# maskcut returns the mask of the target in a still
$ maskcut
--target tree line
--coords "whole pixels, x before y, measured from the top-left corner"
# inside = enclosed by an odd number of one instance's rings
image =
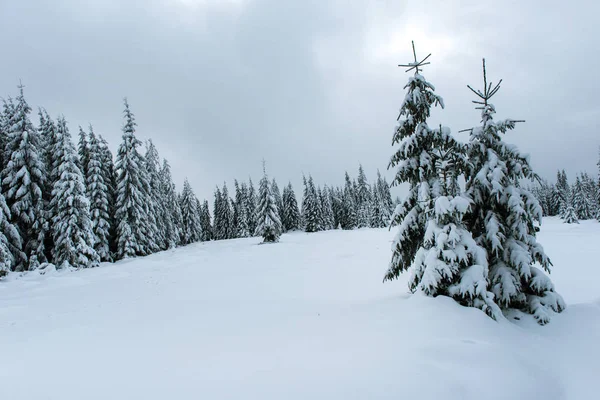
[[[136,137],[136,121],[126,99],[124,103],[122,138],[114,160],[106,140],[89,126],[87,130],[79,127],[76,147],[64,116],[54,119],[41,107],[38,112],[39,122],[36,128],[31,120],[32,110],[25,99],[23,86],[19,86],[18,96],[5,100],[0,115],[0,150],[1,181],[0,190],[0,277],[11,271],[29,271],[54,265],[58,268],[86,268],[96,266],[100,263],[141,256],[200,241],[262,236],[267,241],[276,241],[282,232],[296,230],[311,232],[335,228],[380,227],[389,225],[393,207],[388,183],[378,172],[376,181],[369,185],[361,165],[358,172],[358,179],[353,179],[346,173],[344,187],[315,186],[312,176],[304,177],[304,190],[300,208],[291,182],[280,191],[276,181],[267,179],[266,168],[257,193],[251,179],[246,182],[234,181],[235,193],[231,197],[226,184],[215,189],[212,216],[208,200],[200,201],[186,178],[181,192],[177,192],[168,161],[161,158],[151,139],[144,144]]]
[[[532,191],[541,205],[544,216],[559,216],[566,223],[577,223],[581,220],[595,219],[600,221],[600,170],[598,180],[594,180],[587,172],[582,172],[576,175],[575,182],[570,185],[564,169],[557,172],[556,183],[550,183],[546,180],[540,180],[538,184],[533,187]],[[600,161],[598,165],[600,169]]]

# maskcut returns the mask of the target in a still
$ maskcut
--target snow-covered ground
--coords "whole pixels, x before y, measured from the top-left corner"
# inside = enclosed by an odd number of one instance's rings
[[[449,299],[408,295],[405,275],[400,282],[381,283],[391,253],[390,246],[394,231],[380,230],[333,231],[311,234],[297,233],[283,235],[280,244],[260,245],[257,238],[204,243],[90,270],[10,278],[0,284],[0,399],[114,400],[119,399],[328,399],[503,399],[597,399],[600,361],[600,224],[592,221],[568,226],[555,219],[546,219],[539,238],[554,262],[553,281],[570,307],[542,328],[529,319],[495,322],[478,310],[462,308]]]

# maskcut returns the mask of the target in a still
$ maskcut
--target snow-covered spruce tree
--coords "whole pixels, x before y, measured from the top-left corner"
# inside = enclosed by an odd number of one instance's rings
[[[349,230],[354,229],[357,225],[357,219],[355,197],[353,185],[347,172],[345,174],[345,185],[343,194],[341,214],[341,221],[340,221],[342,229]]]
[[[38,113],[40,120],[38,130],[40,138],[40,145],[42,158],[46,174],[46,181],[42,192],[44,215],[44,230],[49,233],[45,235],[44,246],[46,259],[52,261],[52,250],[54,247],[52,235],[52,221],[54,213],[50,205],[53,187],[58,179],[58,166],[54,167],[53,156],[54,149],[59,149],[56,130],[57,131],[56,125],[45,109],[39,109]]]
[[[563,299],[555,292],[551,280],[533,264],[537,262],[545,271],[550,272],[551,262],[536,238],[535,220],[541,223],[542,210],[534,195],[519,184],[522,179],[535,180],[537,176],[530,167],[528,157],[521,154],[515,146],[503,142],[501,135],[514,128],[516,120],[493,121],[495,107],[488,101],[499,89],[499,83],[495,86],[487,82],[484,59],[483,67],[484,83],[483,92],[469,88],[480,98],[482,125],[472,129],[467,149],[467,155],[470,162],[470,169],[466,175],[466,193],[474,201],[465,219],[465,224],[478,244],[486,250],[489,267],[488,290],[495,294],[495,301],[503,311],[518,309],[533,315],[540,325],[550,321],[549,309],[559,313],[566,307]]]
[[[10,211],[5,201],[4,196],[0,192],[0,279],[9,272],[14,270],[15,265],[14,263],[15,259],[14,254],[21,254],[21,239],[16,228],[14,226],[10,221]]]
[[[329,193],[330,201],[332,208],[334,219],[334,229],[338,229],[341,228],[341,216],[343,195],[343,191],[338,187],[331,187]]]
[[[283,227],[286,232],[300,229],[300,213],[297,202],[296,196],[292,186],[290,181],[284,189],[282,199],[283,207],[282,214],[283,214],[285,223]]]
[[[282,213],[283,209],[283,204],[282,195],[280,190],[276,182],[275,178],[273,178],[271,186],[271,190],[279,213],[280,222],[281,221],[283,217]]]
[[[53,218],[53,238],[54,244],[53,255],[54,263],[59,267],[87,268],[97,266],[100,260],[94,248],[94,236],[89,211],[90,204],[86,194],[85,179],[78,165],[78,157],[67,128],[65,118],[61,117],[58,121],[59,139],[61,151],[57,152],[58,158],[59,179],[54,185],[52,192],[52,208],[57,211]]]
[[[91,221],[91,227],[94,237],[94,249],[101,261],[106,262],[112,261],[112,257],[109,246],[110,238],[109,197],[108,187],[105,181],[105,176],[102,164],[102,153],[98,139],[90,126],[88,149],[87,170],[87,193],[90,205],[89,210]]]
[[[383,203],[380,192],[378,186],[378,182],[374,182],[376,183],[372,186],[372,191],[370,217],[371,217],[370,226],[374,228],[381,228],[386,226],[383,208]]]
[[[396,279],[403,272],[409,269],[415,260],[418,251],[425,246],[424,240],[429,210],[433,209],[434,199],[431,192],[432,188],[438,181],[438,173],[433,155],[442,147],[444,141],[452,139],[442,131],[435,135],[427,124],[432,106],[439,105],[443,107],[443,99],[434,92],[434,87],[419,73],[421,64],[417,60],[413,42],[414,63],[409,64],[409,71],[414,69],[415,73],[404,87],[407,91],[399,112],[398,125],[393,136],[392,145],[399,144],[398,148],[391,158],[388,168],[397,167],[397,172],[392,184],[399,185],[405,183],[409,183],[409,192],[402,203],[396,209],[392,218],[399,227],[392,246],[393,254],[384,280]]]
[[[589,219],[596,218],[598,211],[597,197],[598,195],[598,188],[595,181],[591,178],[587,172],[583,172],[581,175],[581,179],[582,189],[586,200],[586,204],[589,211]]]
[[[319,198],[321,206],[322,213],[323,229],[327,229],[327,230],[335,228],[334,222],[334,218],[332,206],[330,199],[329,193],[329,189],[326,184],[320,192]]]
[[[359,165],[359,171],[357,183],[356,199],[357,203],[356,205],[357,211],[357,221],[358,227],[369,227],[371,220],[370,212],[371,208],[371,193],[369,185],[365,174],[362,165]]]
[[[248,192],[247,199],[247,210],[248,216],[249,230],[252,234],[255,232],[257,224],[256,216],[256,212],[257,202],[255,189],[251,178],[249,178]]]
[[[223,187],[221,191],[222,196],[222,200],[220,212],[221,212],[221,231],[223,239],[228,239],[235,238],[235,232],[233,224],[233,215],[232,202],[229,196],[228,190],[225,181]]]
[[[175,248],[180,242],[182,220],[181,209],[178,200],[175,185],[172,178],[170,166],[167,160],[163,158],[163,164],[159,174],[160,188],[161,196],[163,199],[162,207],[164,208],[164,236],[167,248]]]
[[[319,206],[319,202],[312,177],[309,175],[308,181],[304,176],[304,191],[302,205],[302,217],[304,225],[304,230],[307,232],[316,232],[322,230]]]
[[[116,164],[117,173],[116,202],[117,239],[117,258],[120,259],[146,255],[151,253],[154,248],[151,243],[153,239],[148,204],[151,200],[148,195],[149,187],[143,158],[138,151],[138,147],[143,143],[135,137],[135,120],[125,99],[125,123],[123,127],[123,140],[118,149]]]
[[[89,162],[90,155],[89,154],[89,145],[87,135],[80,125],[79,127],[79,132],[78,153],[79,157],[78,158],[78,162],[80,169],[84,176],[87,176],[87,170]]]
[[[160,250],[166,250],[169,246],[166,236],[167,213],[170,211],[164,206],[165,201],[161,187],[161,182],[159,174],[161,169],[160,162],[160,158],[157,150],[152,141],[148,140],[146,143],[146,153],[144,159],[148,180],[149,188],[149,197],[151,200],[149,203],[149,211],[155,222],[154,242]]]
[[[117,231],[118,223],[116,219],[116,201],[117,197],[116,188],[117,188],[115,168],[112,152],[109,149],[107,141],[100,135],[98,135],[99,148],[101,153],[101,160],[102,172],[107,189],[108,199],[109,203],[108,207],[109,213],[109,223],[110,227],[109,234],[109,248],[112,255],[117,254]]]
[[[379,170],[377,173],[378,179],[377,177],[378,185],[378,190],[381,200],[383,204],[382,209],[382,218],[385,222],[385,226],[389,226],[392,215],[395,207],[392,198],[389,185],[386,179],[381,177]]]
[[[258,236],[262,236],[264,242],[278,242],[282,232],[282,227],[277,206],[266,171],[265,164],[263,160],[263,177],[260,182],[257,212],[257,227],[255,233]]]
[[[557,201],[559,205],[559,216],[563,217],[567,207],[571,194],[571,190],[568,183],[566,173],[564,170],[557,172],[557,178],[556,191]]]
[[[181,195],[180,203],[182,216],[183,239],[184,238],[183,244],[188,244],[200,241],[201,237],[201,230],[200,221],[198,217],[200,214],[197,209],[197,201],[190,184],[186,177]]]
[[[236,237],[244,238],[250,236],[248,216],[247,209],[247,189],[244,184],[240,185],[237,180],[234,181],[235,191],[235,195],[234,214],[237,216],[233,219],[236,220]]]
[[[574,184],[572,190],[573,194],[572,195],[573,200],[572,204],[575,209],[576,214],[579,220],[586,220],[592,218],[592,214],[580,176],[577,176]]]
[[[214,195],[213,214],[213,240],[220,240],[225,239],[223,231],[222,214],[223,216],[222,209],[222,194],[220,189],[217,185]]]
[[[213,229],[211,225],[211,218],[208,201],[204,200],[202,205],[201,214],[201,218],[200,222],[201,226],[201,241],[208,241],[213,239]]]
[[[573,223],[579,224],[579,221],[574,207],[570,205],[567,205],[563,217],[563,222],[569,224],[575,224]]]
[[[15,109],[15,105],[13,99],[9,97],[8,99],[3,99],[3,109],[0,115],[0,162],[1,172],[5,169],[8,162],[10,158],[10,154],[5,154],[9,140],[9,135],[11,128],[11,121],[13,117]]]
[[[46,261],[44,245],[46,232],[46,225],[43,195],[46,178],[42,152],[38,131],[34,128],[29,118],[31,110],[24,97],[22,85],[19,85],[19,94],[14,104],[10,106],[8,125],[9,129],[5,152],[5,157],[8,161],[2,173],[2,187],[5,198],[11,212],[11,221],[17,229],[22,240],[23,252],[15,253],[16,271],[36,269],[41,263]]]

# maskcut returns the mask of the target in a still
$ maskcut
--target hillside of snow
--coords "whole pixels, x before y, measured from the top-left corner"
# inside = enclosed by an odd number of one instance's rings
[[[123,261],[88,270],[18,277],[14,274],[0,285],[0,399],[112,400],[117,399],[328,399],[478,399],[592,399],[598,397],[597,380],[600,374],[600,223],[585,220],[579,225],[567,225],[556,219],[545,219],[539,238],[554,263],[553,280],[569,307],[542,328],[529,317],[495,322],[478,310],[460,307],[450,299],[407,294],[407,274],[399,282],[381,283],[391,254],[390,247],[395,230],[375,229],[284,234],[279,244],[259,245],[259,238],[200,243],[139,259]]]

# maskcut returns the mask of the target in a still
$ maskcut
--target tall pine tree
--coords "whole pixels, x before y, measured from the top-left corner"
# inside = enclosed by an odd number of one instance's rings
[[[260,182],[259,191],[259,199],[257,211],[257,226],[255,234],[263,237],[263,242],[277,242],[282,232],[282,227],[275,198],[272,191],[271,185],[268,179],[264,161],[263,162],[263,177]]]
[[[53,253],[54,263],[60,267],[84,268],[98,266],[99,258],[94,248],[94,236],[89,211],[90,204],[86,194],[85,179],[78,165],[77,154],[63,116],[58,122],[60,134],[59,138],[60,149],[56,154],[58,158],[59,179],[54,185],[52,193],[52,206],[56,213],[53,218],[53,229],[54,249]]]
[[[483,63],[484,91],[471,90],[479,97],[482,125],[472,129],[467,154],[472,167],[466,177],[466,192],[474,203],[465,219],[467,228],[472,234],[477,243],[485,249],[488,257],[489,271],[488,290],[495,294],[495,301],[503,310],[518,309],[533,315],[540,324],[546,324],[550,318],[549,309],[560,313],[565,307],[565,303],[555,291],[551,280],[533,263],[538,263],[545,271],[550,272],[551,262],[536,238],[536,221],[541,224],[542,210],[534,195],[520,185],[522,179],[538,179],[530,166],[528,157],[521,154],[515,146],[506,144],[500,136],[515,127],[516,120],[494,121],[495,107],[488,101],[499,89],[499,84],[494,86],[486,80],[485,59]]]
[[[34,128],[29,118],[31,110],[24,97],[23,86],[19,85],[19,94],[9,113],[7,124],[9,128],[5,152],[5,156],[8,161],[2,173],[2,185],[7,204],[10,209],[12,222],[17,229],[23,243],[23,252],[14,255],[16,259],[16,267],[18,271],[36,269],[41,262],[46,261],[44,245],[46,232],[45,213],[43,195],[46,178],[42,152],[38,131]]]

